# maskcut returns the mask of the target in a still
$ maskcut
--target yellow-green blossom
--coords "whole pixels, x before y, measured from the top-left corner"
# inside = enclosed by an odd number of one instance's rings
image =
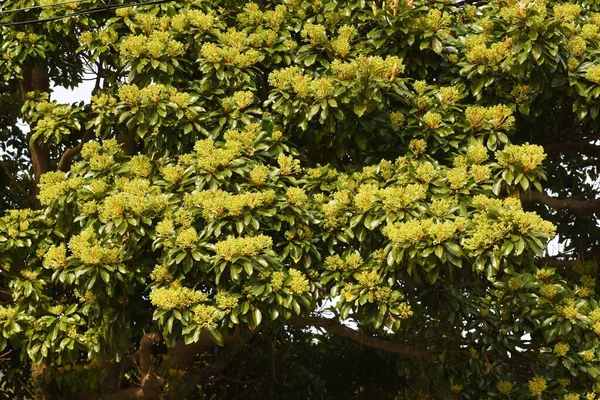
[[[160,309],[170,310],[176,308],[185,308],[203,301],[207,298],[207,295],[203,293],[177,284],[174,284],[168,287],[160,287],[152,290],[149,297],[152,304],[156,307]]]
[[[237,257],[252,257],[263,251],[271,248],[273,243],[271,237],[263,235],[258,235],[253,237],[249,236],[245,237],[232,238],[218,242],[215,246],[215,251],[220,258],[230,261]]]
[[[508,395],[512,392],[513,386],[513,385],[511,382],[507,381],[500,381],[497,386],[498,391],[502,394],[507,395]]]
[[[528,385],[529,391],[532,396],[537,397],[541,396],[543,392],[547,389],[547,382],[545,378],[541,376],[535,376],[535,377],[531,379],[528,383]]]

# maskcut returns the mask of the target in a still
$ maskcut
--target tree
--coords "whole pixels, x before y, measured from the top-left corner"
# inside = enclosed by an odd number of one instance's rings
[[[115,1],[6,0],[1,15],[1,181],[7,189],[0,197],[0,262],[2,266],[1,346],[6,351],[4,391],[8,397],[53,399],[278,398],[284,394],[301,398],[595,398],[600,389],[600,311],[596,280],[599,237],[597,226],[600,88],[600,1],[519,0],[475,1],[410,0],[152,1],[141,5]],[[61,104],[52,99],[52,86],[75,87],[92,76],[96,83],[91,103]],[[552,258],[544,249],[558,232],[562,251]]]

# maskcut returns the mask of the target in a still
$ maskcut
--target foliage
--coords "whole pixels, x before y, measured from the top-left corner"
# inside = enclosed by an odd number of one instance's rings
[[[3,9],[27,9],[0,15],[5,23],[50,18],[44,23],[1,27],[3,83],[21,106],[0,130],[5,149],[21,156],[29,148],[31,171],[18,159],[11,167],[9,189],[34,187],[33,196],[2,197],[2,208],[14,208],[0,218],[0,261],[8,298],[0,308],[0,344],[32,369],[33,387],[42,398],[126,398],[134,390],[139,398],[214,398],[222,388],[274,397],[294,386],[310,397],[415,398],[594,398],[600,390],[600,302],[596,290],[598,237],[594,204],[598,123],[600,87],[600,5],[597,1],[482,1],[477,6],[446,1],[397,0],[384,2],[283,0],[274,2],[178,1],[78,13],[105,4],[96,0],[76,2],[9,0]],[[48,83],[75,88],[87,73],[98,79],[90,103],[60,104],[53,100]],[[270,342],[306,371],[295,375],[285,366],[265,365]],[[558,232],[566,247],[557,264],[547,259],[546,245]],[[377,365],[375,350],[364,351],[329,335],[338,334],[390,353]],[[556,194],[589,197],[557,201],[543,193],[544,185]],[[238,386],[207,381],[212,377],[237,376]],[[276,375],[280,370],[286,383],[258,377],[257,370]],[[395,370],[364,379],[359,378],[384,367]],[[18,117],[29,123],[31,133],[19,131]],[[329,381],[354,377],[345,389]],[[353,322],[359,331],[344,327],[339,321]],[[364,356],[369,368],[354,365]],[[556,212],[531,202],[567,210]]]

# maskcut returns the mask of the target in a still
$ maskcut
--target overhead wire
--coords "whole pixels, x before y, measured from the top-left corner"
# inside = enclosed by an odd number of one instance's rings
[[[78,11],[60,16],[51,17],[43,19],[20,21],[16,21],[0,23],[0,27],[27,25],[54,21],[72,17],[97,13],[120,8],[125,8],[139,6],[152,5],[166,3],[175,1],[177,0],[152,0],[154,1],[117,4],[109,4],[102,7],[97,7],[84,10]]]

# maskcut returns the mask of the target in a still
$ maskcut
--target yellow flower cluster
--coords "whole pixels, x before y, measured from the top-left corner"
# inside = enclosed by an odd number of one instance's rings
[[[111,109],[116,105],[117,101],[114,97],[106,93],[101,93],[91,97],[91,104],[93,112],[98,112],[102,109],[106,108]]]
[[[488,160],[488,153],[486,147],[479,142],[475,144],[468,147],[466,154],[467,160],[471,163],[476,164],[480,164]]]
[[[599,36],[600,27],[598,25],[590,24],[586,24],[582,27],[581,31],[581,35],[586,39],[591,40],[597,40]]]
[[[130,107],[144,107],[155,108],[158,103],[165,103],[172,102],[182,108],[188,106],[191,101],[191,97],[189,94],[180,92],[174,87],[160,84],[151,84],[140,89],[132,83],[131,85],[124,85],[119,88],[118,93],[119,100],[125,103]]]
[[[383,189],[379,192],[382,198],[384,207],[389,211],[395,212],[404,210],[404,209],[418,201],[425,199],[427,190],[426,186],[419,184],[411,184],[404,187],[400,186],[393,186]]]
[[[512,47],[512,39],[506,39],[500,42],[493,43],[491,46],[487,45],[487,35],[476,35],[468,38],[466,42],[466,51],[465,56],[467,61],[472,64],[479,65],[486,65],[495,66],[500,64],[510,55]]]
[[[375,184],[362,184],[359,188],[357,193],[354,197],[354,206],[362,213],[366,212],[373,207],[378,200],[379,190],[378,186]]]
[[[450,14],[447,12],[443,12],[439,10],[435,9],[430,9],[426,16],[419,18],[417,25],[431,31],[437,32],[441,29],[449,25],[452,21]]]
[[[507,168],[514,166],[520,167],[525,172],[529,172],[537,169],[546,157],[543,147],[538,145],[530,145],[528,142],[523,145],[507,145],[504,150],[495,152],[495,155],[498,162],[502,167]]]
[[[560,315],[567,319],[573,324],[580,315],[579,309],[574,299],[567,299],[564,305],[558,306],[557,305],[556,309]]]
[[[286,156],[282,153],[278,156],[277,160],[279,167],[281,175],[285,176],[295,174],[301,172],[300,161],[295,159],[291,156]]]
[[[365,263],[359,253],[354,252],[349,254],[343,258],[338,255],[332,255],[327,257],[324,263],[325,268],[332,271],[352,271],[358,269]]]
[[[347,221],[348,216],[346,214],[343,204],[337,201],[332,201],[322,205],[322,209],[324,216],[323,223],[323,227],[328,230],[331,231],[345,224]]]
[[[157,264],[154,268],[150,275],[150,278],[154,281],[159,283],[166,282],[170,282],[174,279],[173,278],[172,274],[170,273],[168,265],[162,264]]]
[[[155,213],[159,212],[166,207],[167,202],[165,197],[161,194],[150,194],[150,181],[143,179],[135,179],[129,180],[124,177],[117,181],[116,186],[120,191],[107,197],[98,208],[99,219],[104,222],[113,221],[125,216],[126,210],[136,215],[141,215],[147,212]]]
[[[252,257],[263,251],[271,248],[273,244],[272,240],[269,236],[262,235],[233,238],[218,242],[215,246],[215,251],[219,257],[228,261],[232,261],[234,258],[243,257]]]
[[[190,27],[198,29],[201,31],[206,31],[212,27],[216,19],[212,13],[204,13],[198,10],[186,10],[176,15],[171,18],[171,28],[178,33],[187,33],[191,31]]]
[[[563,400],[580,400],[581,398],[579,394],[573,393],[568,393],[570,394],[566,394],[563,398]]]
[[[405,67],[401,59],[396,56],[389,56],[384,59],[378,56],[360,56],[352,62],[344,63],[336,61],[332,62],[332,69],[338,78],[342,80],[352,79],[359,75],[363,76],[376,77],[392,81],[396,78],[397,74],[404,72]]]
[[[290,279],[287,286],[293,293],[298,294],[303,294],[309,290],[310,286],[308,279],[299,271],[295,269],[291,269],[288,271]]]
[[[434,165],[428,162],[423,162],[425,163],[420,163],[415,172],[418,179],[422,182],[426,184],[430,182],[435,178],[436,172]]]
[[[39,191],[38,198],[43,206],[51,203],[59,197],[66,194],[69,189],[65,173],[59,171],[54,172],[48,172],[42,175],[39,182]]]
[[[497,386],[498,391],[502,394],[507,395],[508,395],[512,392],[513,386],[513,385],[511,382],[507,381],[500,381]]]
[[[356,274],[355,278],[360,285],[371,290],[373,290],[379,286],[383,282],[383,278],[375,271],[371,270],[369,271],[363,271]]]
[[[151,173],[152,168],[150,163],[150,159],[144,155],[134,155],[129,161],[129,167],[131,172],[135,175],[142,178],[147,178]]]
[[[263,165],[256,165],[250,173],[250,179],[254,185],[259,186],[263,185],[268,182],[267,181],[269,177],[270,173],[270,171],[268,167]]]
[[[547,299],[551,300],[557,293],[558,291],[556,286],[551,284],[546,284],[540,287],[540,294]]]
[[[547,389],[547,382],[545,378],[541,376],[535,376],[535,377],[531,379],[528,383],[528,385],[529,391],[532,396],[537,397],[541,396],[543,392]]]
[[[451,238],[457,231],[459,224],[455,221],[434,222],[428,218],[423,220],[413,220],[406,222],[398,222],[388,225],[383,229],[382,233],[392,241],[396,243],[405,243],[416,244],[428,237],[432,240],[434,244],[439,244]]]
[[[471,106],[467,107],[465,114],[467,120],[474,129],[481,128],[488,124],[492,130],[509,129],[514,124],[515,119],[512,115],[513,111],[509,106],[503,105],[491,106],[493,107]]]
[[[422,118],[424,124],[431,129],[437,129],[442,121],[442,117],[439,113],[431,112],[427,112]]]
[[[247,125],[243,131],[239,131],[234,129],[226,131],[224,135],[224,139],[226,140],[226,146],[234,144],[235,142],[239,143],[241,150],[248,152],[252,150],[255,146],[255,142],[260,132],[261,128],[260,124],[256,123],[252,123]]]
[[[36,280],[39,275],[39,272],[33,271],[29,269],[22,269],[24,270],[20,271],[20,275],[25,279],[31,281],[32,281]]]
[[[17,314],[17,312],[14,308],[10,307],[6,307],[0,306],[0,321],[10,321],[14,319]]]
[[[151,303],[156,307],[160,309],[169,310],[177,308],[185,308],[206,300],[207,295],[199,291],[196,291],[186,287],[181,286],[178,284],[174,284],[169,287],[159,287],[152,290],[149,296]]]
[[[219,190],[207,191],[196,192],[186,195],[184,199],[184,204],[188,207],[194,206],[202,209],[202,216],[207,219],[218,218],[226,216],[239,216],[246,210],[253,210],[262,206],[271,204],[275,199],[275,192],[270,190],[259,192],[249,192],[238,194],[231,194],[227,192]]]
[[[223,63],[230,64],[238,68],[243,69],[247,68],[259,62],[264,56],[258,51],[254,49],[250,49],[245,51],[240,47],[236,45],[235,47],[226,46],[220,47],[213,43],[204,43],[201,48],[201,54],[209,63]]]
[[[553,351],[558,357],[565,357],[568,353],[570,347],[568,343],[560,342],[555,345]]]
[[[570,383],[571,382],[569,378],[559,378],[558,381],[559,385],[564,388],[566,388]]]
[[[97,304],[97,297],[94,293],[90,291],[86,291],[85,293],[82,293],[76,289],[75,288],[74,293],[78,300],[88,305],[93,305]]]
[[[452,200],[444,198],[433,201],[433,203],[431,203],[430,208],[431,212],[438,218],[448,214],[453,206],[453,204]]]
[[[278,41],[279,35],[274,30],[270,29],[265,30],[261,29],[256,31],[256,32],[249,35],[247,39],[247,43],[251,46],[255,48],[262,46],[270,47]]]
[[[487,180],[491,177],[491,170],[489,166],[479,165],[472,165],[470,168],[470,172],[476,184]]]
[[[581,355],[583,360],[586,362],[593,362],[596,357],[595,352],[592,350],[585,350]]]
[[[174,225],[172,220],[168,219],[164,219],[158,223],[156,227],[156,231],[157,235],[163,237],[167,237],[173,235],[175,231],[174,230]]]
[[[194,149],[198,157],[197,168],[201,171],[212,174],[219,168],[228,166],[240,153],[242,151],[243,145],[238,141],[229,141],[224,144],[217,147],[212,139],[205,139],[196,142]]]
[[[412,316],[414,313],[411,308],[411,306],[407,303],[403,302],[398,305],[398,310],[399,314],[402,319],[406,319]]]
[[[28,209],[21,209],[19,210],[8,210],[8,213],[4,216],[0,218],[0,221],[4,222],[6,231],[9,237],[14,238],[19,236],[29,230],[30,226],[30,219],[34,216],[32,210]],[[33,233],[32,231],[26,233]]]
[[[169,183],[178,183],[181,179],[183,175],[184,171],[183,167],[179,165],[167,165],[160,168],[160,173],[164,180]]]
[[[572,36],[574,37],[570,38],[566,46],[568,51],[575,56],[579,57],[583,55],[587,47],[587,45],[586,41],[583,37],[579,36]]]
[[[459,190],[465,187],[469,179],[469,175],[466,167],[462,166],[458,166],[447,170],[446,174],[446,178],[450,185],[450,188],[454,190]]]
[[[460,99],[460,92],[457,87],[452,86],[450,87],[441,87],[439,90],[439,95],[442,105],[453,105],[457,103]]]
[[[60,244],[59,246],[51,246],[47,251],[43,258],[43,267],[51,269],[59,269],[65,267],[67,264],[66,248],[64,244]]]
[[[304,24],[304,28],[302,29],[301,34],[302,38],[311,43],[311,45],[315,46],[323,44],[327,42],[327,37],[326,30],[325,26],[319,24],[315,24],[307,23],[309,24]]]
[[[253,104],[254,100],[254,94],[249,91],[237,91],[231,97],[227,97],[222,100],[223,107],[225,112],[231,112],[235,108],[242,110]]]
[[[143,35],[127,35],[121,42],[119,48],[120,55],[126,60],[149,59],[153,59],[157,60],[163,58],[171,59],[179,57],[185,53],[185,48],[184,44],[174,39],[169,32],[161,31],[153,31],[149,36]]]
[[[276,291],[281,290],[285,281],[285,273],[278,271],[272,274],[271,280],[270,282],[273,290]]]
[[[564,21],[568,22],[572,22],[578,19],[582,10],[581,6],[576,4],[568,3],[556,5],[554,7],[554,12],[555,18]]]
[[[234,296],[226,292],[220,292],[215,295],[215,301],[217,305],[218,308],[224,310],[230,310],[234,308],[238,305],[238,299]]]
[[[304,207],[308,202],[308,197],[303,188],[291,187],[286,190],[286,196],[289,203],[294,206],[300,208]]]
[[[600,84],[600,65],[591,65],[587,70],[585,76],[586,79],[597,84]]]
[[[238,14],[237,18],[239,22],[245,25],[257,26],[264,22],[270,27],[276,29],[283,23],[287,14],[287,8],[283,5],[277,5],[274,10],[262,12],[257,4],[251,2],[246,4],[242,13]]]
[[[196,247],[196,243],[198,239],[197,231],[193,227],[189,227],[178,232],[176,236],[175,244],[180,248],[185,249],[192,249]]]
[[[70,240],[68,245],[69,249],[74,257],[80,259],[85,264],[93,265],[108,264],[113,264],[119,261],[119,250],[115,248],[108,249],[103,247],[100,245],[92,228],[87,228],[78,235],[74,235]]]
[[[399,112],[392,112],[390,115],[390,120],[391,126],[394,131],[399,131],[400,127],[401,128],[405,121],[405,117],[402,113],[402,112],[397,111]]]
[[[544,220],[535,213],[523,211],[519,200],[515,198],[508,198],[503,200],[497,199],[491,199],[482,195],[478,195],[473,198],[473,203],[475,207],[480,209],[481,213],[475,214],[473,218],[473,227],[472,236],[465,240],[465,247],[469,249],[476,249],[487,248],[516,230],[523,234],[530,234],[534,233],[545,237],[552,237],[556,231],[554,225],[549,222]]]
[[[197,304],[193,309],[194,314],[193,319],[194,323],[195,323],[202,328],[213,329],[217,327],[217,323],[221,318],[221,312],[215,307],[210,305],[202,304]]]

